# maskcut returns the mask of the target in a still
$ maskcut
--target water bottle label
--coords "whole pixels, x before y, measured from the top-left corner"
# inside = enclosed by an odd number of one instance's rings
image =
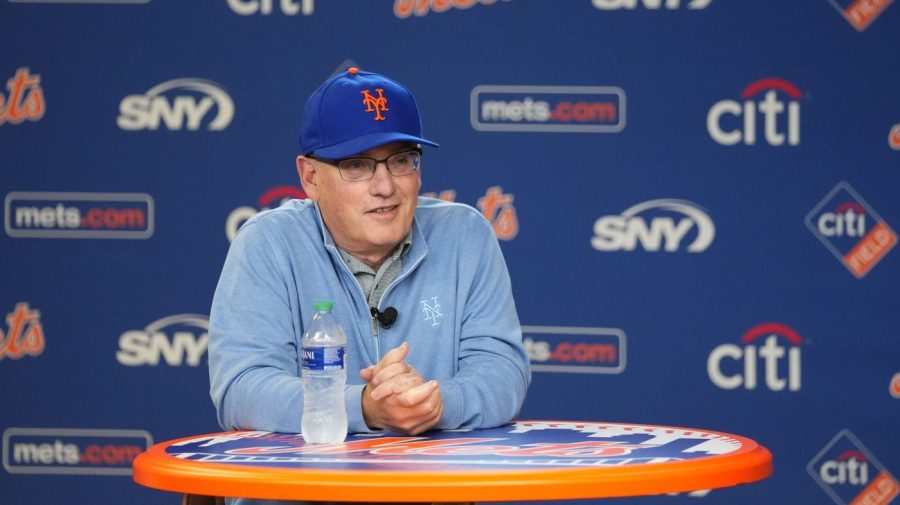
[[[346,350],[344,346],[339,347],[307,347],[302,350],[302,368],[305,370],[332,370],[345,369],[344,358]]]

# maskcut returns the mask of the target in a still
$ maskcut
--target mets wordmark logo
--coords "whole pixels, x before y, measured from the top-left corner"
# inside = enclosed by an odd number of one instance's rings
[[[382,88],[376,88],[377,97],[371,94],[369,90],[365,90],[360,93],[363,95],[363,104],[366,108],[366,112],[375,112],[375,116],[372,120],[380,121],[384,121],[385,117],[381,113],[384,111],[389,110],[387,106],[388,101],[386,97],[384,97]]]
[[[808,228],[845,267],[858,278],[865,276],[897,243],[897,235],[863,198],[846,182],[842,181],[807,215],[805,221]]]
[[[807,470],[810,475],[835,502],[840,505],[884,505],[889,503],[900,494],[900,485],[897,481],[857,438],[853,433],[846,429],[839,432],[807,465]]]

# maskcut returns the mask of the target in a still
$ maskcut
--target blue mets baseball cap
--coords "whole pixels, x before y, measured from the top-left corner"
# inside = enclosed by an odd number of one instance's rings
[[[440,145],[423,137],[420,116],[414,96],[408,88],[389,78],[379,74],[362,71],[355,67],[327,79],[308,99],[304,108],[302,126],[299,138],[302,155],[313,153],[324,158],[337,159],[348,157],[391,142],[400,141],[409,141],[436,147]]]

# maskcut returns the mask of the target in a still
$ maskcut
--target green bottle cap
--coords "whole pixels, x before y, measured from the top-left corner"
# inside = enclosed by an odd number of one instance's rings
[[[318,301],[314,303],[314,309],[318,312],[331,312],[333,307],[333,302],[327,301]]]

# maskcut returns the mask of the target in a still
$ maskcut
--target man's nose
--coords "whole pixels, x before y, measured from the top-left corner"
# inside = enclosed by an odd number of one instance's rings
[[[370,181],[370,190],[372,194],[383,195],[389,195],[393,193],[395,188],[394,177],[389,171],[386,162],[382,161],[376,164],[375,171],[371,180]],[[379,167],[384,166],[383,170]]]

